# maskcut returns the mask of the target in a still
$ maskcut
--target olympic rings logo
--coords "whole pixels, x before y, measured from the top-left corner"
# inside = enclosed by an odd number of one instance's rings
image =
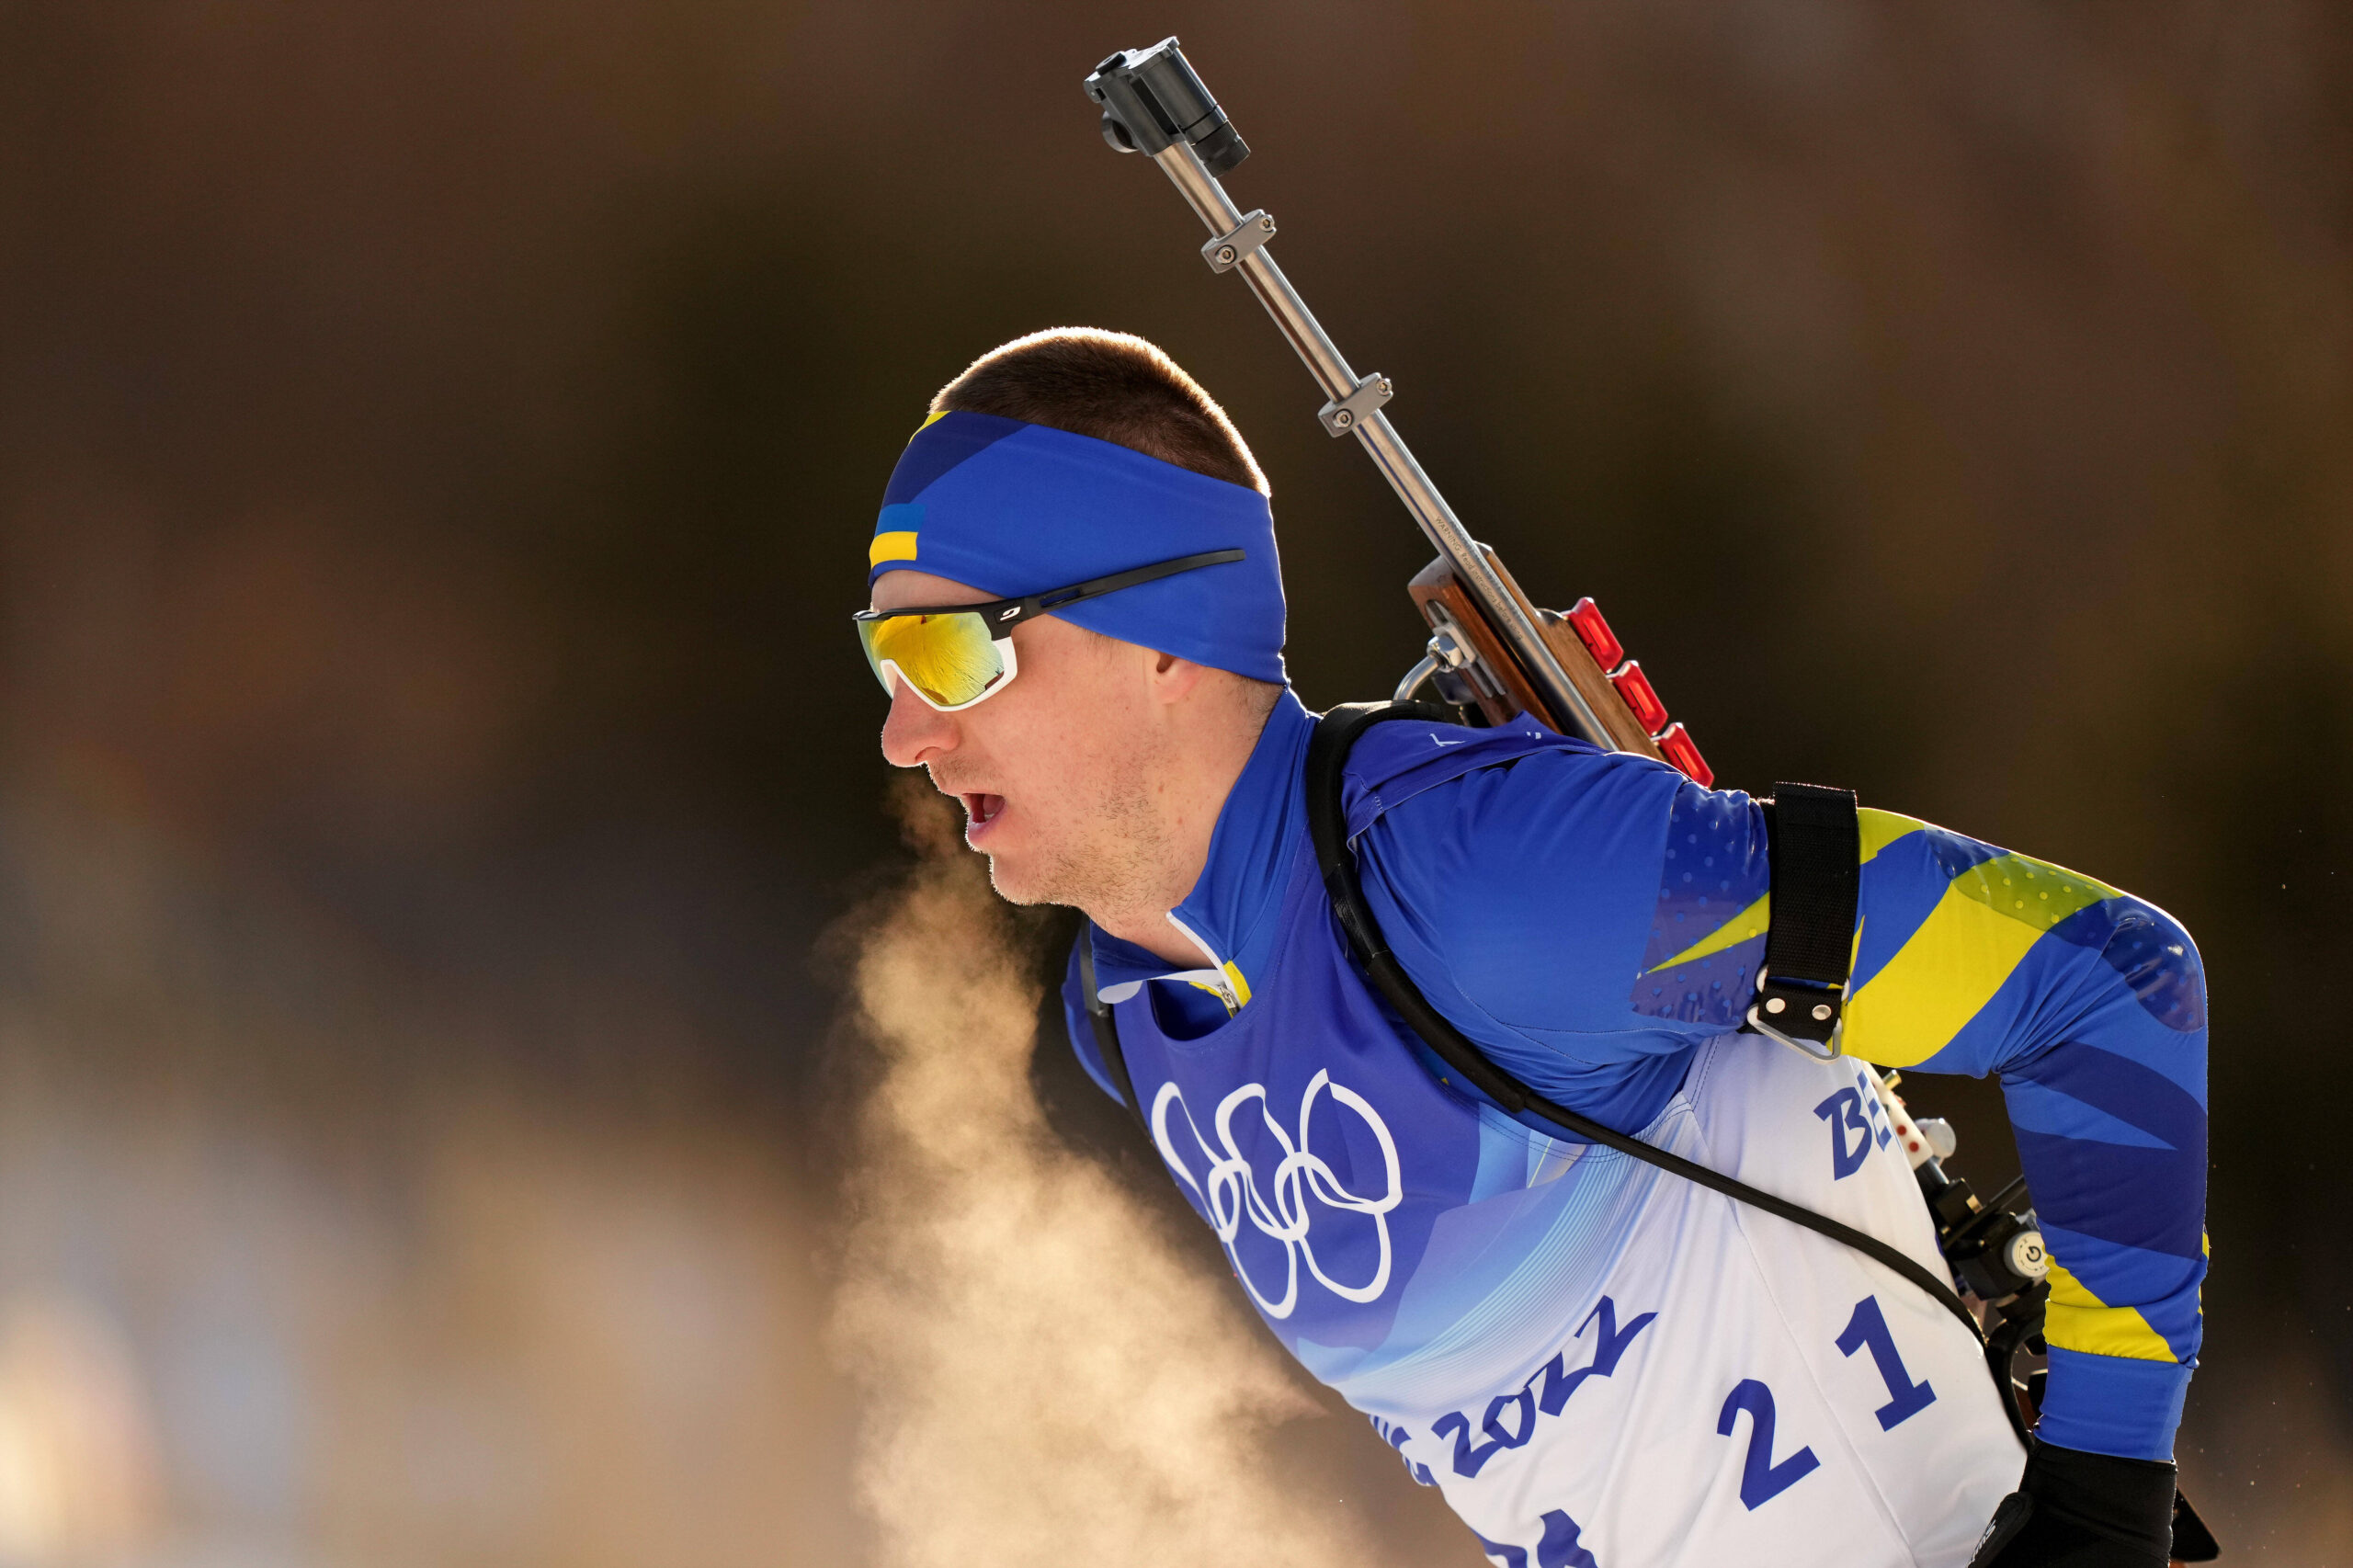
[[[1404,1198],[1397,1148],[1384,1122],[1366,1099],[1319,1071],[1303,1092],[1295,1141],[1269,1113],[1264,1085],[1246,1084],[1224,1096],[1213,1119],[1218,1148],[1202,1137],[1176,1083],[1164,1083],[1154,1099],[1151,1119],[1154,1142],[1163,1157],[1202,1202],[1238,1276],[1256,1302],[1270,1318],[1286,1319],[1297,1305],[1301,1261],[1318,1282],[1345,1300],[1360,1303],[1374,1301],[1384,1291],[1392,1271],[1392,1249],[1386,1216]],[[1309,1128],[1318,1104],[1327,1090],[1332,1099],[1362,1119],[1379,1143],[1384,1161],[1385,1188],[1379,1197],[1360,1197],[1345,1189],[1326,1162],[1309,1152]],[[1330,1208],[1369,1216],[1377,1229],[1379,1261],[1370,1281],[1358,1287],[1333,1279],[1321,1267],[1311,1245],[1312,1199]],[[1272,1204],[1257,1187],[1252,1167],[1239,1150],[1232,1129],[1234,1116],[1254,1100],[1266,1130],[1284,1153],[1272,1176]],[[1279,1297],[1270,1301],[1245,1269],[1234,1245],[1245,1218],[1256,1231],[1285,1246],[1286,1278]],[[1183,1114],[1186,1125],[1209,1168],[1198,1181],[1170,1137],[1168,1114],[1172,1104]]]

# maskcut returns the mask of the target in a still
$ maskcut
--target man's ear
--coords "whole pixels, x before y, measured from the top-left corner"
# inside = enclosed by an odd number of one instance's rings
[[[1154,696],[1162,702],[1172,704],[1183,700],[1197,690],[1207,675],[1206,666],[1167,653],[1147,651],[1147,656],[1152,662],[1149,667],[1149,681]]]

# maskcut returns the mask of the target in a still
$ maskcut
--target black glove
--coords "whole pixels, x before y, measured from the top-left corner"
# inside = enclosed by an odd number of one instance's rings
[[[2166,1568],[2171,1557],[2177,1470],[2169,1463],[2124,1459],[2037,1443],[2031,1450],[2018,1487],[2001,1502],[1969,1568]]]

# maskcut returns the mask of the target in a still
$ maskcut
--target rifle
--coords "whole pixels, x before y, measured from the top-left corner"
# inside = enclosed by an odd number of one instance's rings
[[[1330,437],[1355,436],[1440,554],[1409,583],[1408,593],[1431,630],[1426,656],[1400,683],[1395,699],[1407,701],[1427,684],[1449,704],[1493,726],[1524,712],[1561,733],[1668,762],[1705,788],[1714,777],[1685,727],[1671,719],[1638,662],[1631,660],[1590,597],[1564,614],[1536,608],[1493,550],[1474,540],[1398,436],[1383,409],[1394,389],[1385,375],[1357,376],[1267,250],[1277,224],[1262,209],[1242,212],[1218,180],[1248,156],[1248,149],[1171,38],[1148,49],[1114,53],[1086,77],[1086,91],[1102,109],[1103,137],[1116,151],[1150,154],[1211,232],[1200,252],[1213,272],[1239,271],[1328,397],[1317,415]]]

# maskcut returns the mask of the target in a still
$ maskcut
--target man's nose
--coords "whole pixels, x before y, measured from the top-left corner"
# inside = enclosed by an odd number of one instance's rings
[[[881,732],[881,747],[887,761],[900,768],[922,766],[954,749],[958,740],[955,715],[939,713],[915,694],[904,680],[895,682],[891,707]]]

